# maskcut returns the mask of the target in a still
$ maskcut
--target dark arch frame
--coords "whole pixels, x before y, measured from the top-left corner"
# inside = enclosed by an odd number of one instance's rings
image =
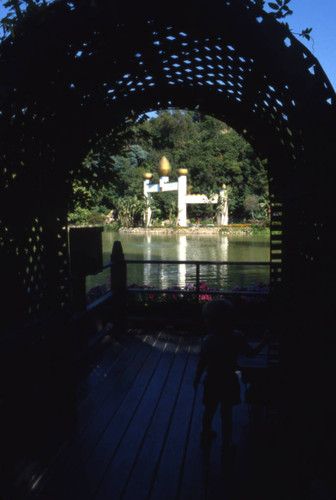
[[[318,388],[330,369],[330,363],[322,372],[317,361],[313,370],[306,360],[318,352],[320,357],[325,356],[327,343],[331,354],[336,344],[327,337],[330,320],[334,323],[333,254],[333,193],[334,141],[336,130],[336,95],[317,60],[286,28],[247,0],[191,1],[162,3],[148,0],[144,2],[95,0],[78,2],[75,7],[62,0],[25,19],[18,28],[15,37],[4,42],[0,49],[1,84],[0,91],[1,158],[0,235],[3,294],[6,312],[2,321],[11,329],[51,311],[65,309],[69,303],[66,215],[70,184],[73,175],[104,176],[103,165],[98,172],[82,172],[81,160],[98,138],[112,130],[116,145],[127,120],[149,110],[172,106],[199,110],[224,120],[245,136],[257,151],[269,159],[269,176],[273,215],[272,239],[273,283],[278,308],[273,319],[283,327],[283,357],[289,391],[288,402],[304,413],[310,406],[309,394],[296,398],[294,380],[299,371],[293,360],[300,353],[300,367],[314,384],[314,402],[319,400]],[[302,440],[314,425],[315,412],[301,431]],[[320,336],[308,341],[318,329]]]
[[[291,34],[287,28],[249,2],[241,1],[206,4],[187,1],[182,11],[177,2],[158,8],[154,2],[137,3],[133,2],[112,3],[100,1],[90,7],[85,1],[76,9],[68,7],[66,2],[59,2],[24,23],[14,39],[3,44],[1,62],[3,76],[0,122],[2,126],[2,208],[1,233],[14,267],[25,269],[20,276],[10,278],[21,292],[22,315],[34,315],[56,303],[61,306],[67,303],[66,285],[54,270],[60,268],[66,276],[65,214],[68,183],[73,171],[78,171],[86,150],[101,134],[122,130],[125,120],[150,110],[172,106],[199,110],[224,120],[245,136],[260,153],[269,159],[269,177],[275,217],[281,212],[281,238],[274,238],[274,263],[278,262],[281,251],[281,266],[273,265],[273,282],[295,283],[293,265],[305,271],[295,285],[304,290],[321,276],[320,261],[315,272],[318,249],[309,242],[308,232],[322,233],[330,201],[328,195],[320,200],[321,207],[311,207],[317,189],[326,191],[332,166],[332,140],[335,130],[335,94],[318,61]],[[20,250],[23,246],[31,249],[24,255]],[[291,236],[301,230],[300,239]],[[51,255],[51,244],[58,252]],[[49,282],[54,284],[51,296]]]

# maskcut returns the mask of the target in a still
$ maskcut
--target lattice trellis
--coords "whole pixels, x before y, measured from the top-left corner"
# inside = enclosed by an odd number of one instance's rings
[[[14,39],[4,43],[0,51],[1,83],[0,109],[1,139],[1,242],[5,257],[10,264],[5,270],[7,290],[15,284],[15,292],[6,294],[10,303],[20,296],[22,317],[34,316],[49,308],[65,306],[68,299],[67,283],[68,269],[66,253],[66,211],[69,182],[73,175],[85,175],[93,181],[108,175],[102,164],[96,171],[87,171],[80,165],[84,155],[99,137],[113,130],[116,143],[126,127],[127,121],[148,111],[172,106],[198,110],[224,120],[245,136],[259,153],[269,160],[269,177],[272,200],[272,284],[285,283],[287,288],[313,289],[314,283],[327,278],[327,264],[333,258],[322,254],[331,241],[325,227],[332,208],[330,178],[333,166],[332,146],[335,133],[336,101],[334,91],[318,62],[303,45],[296,40],[287,29],[248,0],[170,3],[166,6],[150,1],[96,2],[80,2],[74,7],[65,1],[57,2],[23,22]],[[317,190],[325,194],[315,203]],[[309,275],[309,279],[298,277],[298,273]]]

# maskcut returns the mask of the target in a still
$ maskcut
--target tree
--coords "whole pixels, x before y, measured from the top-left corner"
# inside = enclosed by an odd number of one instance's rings
[[[258,206],[259,200],[257,196],[255,195],[249,195],[245,198],[244,203],[244,207],[247,212],[251,213],[251,216],[253,220],[255,218],[254,213]]]
[[[137,167],[141,165],[146,159],[147,158],[149,153],[143,149],[140,145],[134,144],[129,147],[129,151],[128,156],[132,167]]]
[[[88,181],[77,179],[74,188],[74,199],[77,206],[105,215],[118,207],[122,212],[120,199],[136,197],[139,201],[143,195],[142,174],[150,170],[153,174],[152,182],[157,183],[159,179],[157,171],[157,166],[162,156],[167,156],[172,166],[171,181],[177,180],[177,168],[184,167],[188,169],[188,193],[211,195],[218,193],[224,183],[228,185],[230,193],[230,216],[238,220],[244,217],[246,211],[244,201],[248,195],[254,195],[263,200],[268,200],[267,164],[259,158],[251,146],[238,134],[226,124],[210,116],[203,116],[190,111],[161,112],[158,117],[132,126],[127,133],[127,140],[117,153],[111,145],[109,137],[101,139],[95,148],[89,153],[84,162],[84,169],[90,173],[104,167],[107,181],[99,190]],[[173,211],[177,212],[177,193],[156,193],[152,198],[154,214],[161,220],[173,220]],[[189,205],[188,210],[189,218],[206,218],[213,217],[215,207],[203,205]],[[129,224],[129,217],[122,215],[123,220]],[[253,214],[262,213],[261,207]],[[164,136],[169,132],[169,140]]]
[[[127,196],[123,198],[119,198],[116,204],[117,213],[117,217],[121,224],[126,227],[130,227],[135,225],[135,223],[138,223],[143,216],[146,205],[144,198],[140,199],[135,195],[133,196]]]

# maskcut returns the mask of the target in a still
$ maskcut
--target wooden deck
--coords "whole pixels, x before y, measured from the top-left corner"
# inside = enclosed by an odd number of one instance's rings
[[[266,498],[277,499],[276,458],[272,452],[272,434],[267,440],[251,431],[246,404],[241,404],[233,409],[233,438],[237,448],[233,462],[221,460],[220,443],[220,416],[216,414],[214,424],[218,434],[209,451],[200,448],[200,434],[203,409],[201,401],[202,390],[194,391],[193,382],[201,339],[158,330],[131,329],[126,335],[105,337],[87,372],[81,374],[81,381],[78,387],[78,430],[62,448],[41,477],[32,480],[30,500],[106,500],[110,499],[137,500],[179,500]]]

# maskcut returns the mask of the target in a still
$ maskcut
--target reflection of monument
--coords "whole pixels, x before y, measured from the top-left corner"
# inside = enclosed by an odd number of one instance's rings
[[[146,226],[150,226],[151,216],[151,193],[170,191],[178,191],[178,226],[187,226],[187,204],[199,204],[220,203],[218,215],[218,225],[222,226],[228,224],[228,206],[227,187],[223,185],[219,195],[215,195],[209,199],[206,195],[187,195],[187,169],[182,168],[178,169],[178,182],[169,182],[169,176],[171,172],[171,167],[166,157],[162,157],[160,161],[158,170],[160,177],[158,184],[151,184],[152,173],[146,173],[143,175],[144,181],[144,195],[147,201],[147,206],[145,216],[145,222]]]
[[[220,285],[221,289],[228,289],[229,283],[228,285],[229,271],[229,266],[225,264],[217,267],[217,278]],[[227,235],[221,233],[220,238],[218,243],[219,243],[221,254],[221,261],[229,261],[229,239]]]
[[[152,248],[151,244],[152,236],[150,232],[146,234],[144,250],[144,260],[151,260],[152,258]],[[148,286],[151,282],[153,276],[152,275],[152,268],[151,264],[144,264],[143,267],[143,284]]]
[[[187,236],[185,235],[179,235],[178,237],[177,248],[177,256],[179,261],[186,261],[187,259]],[[178,267],[178,285],[182,287],[185,287],[187,283],[186,282],[186,264],[180,264],[176,267]]]

